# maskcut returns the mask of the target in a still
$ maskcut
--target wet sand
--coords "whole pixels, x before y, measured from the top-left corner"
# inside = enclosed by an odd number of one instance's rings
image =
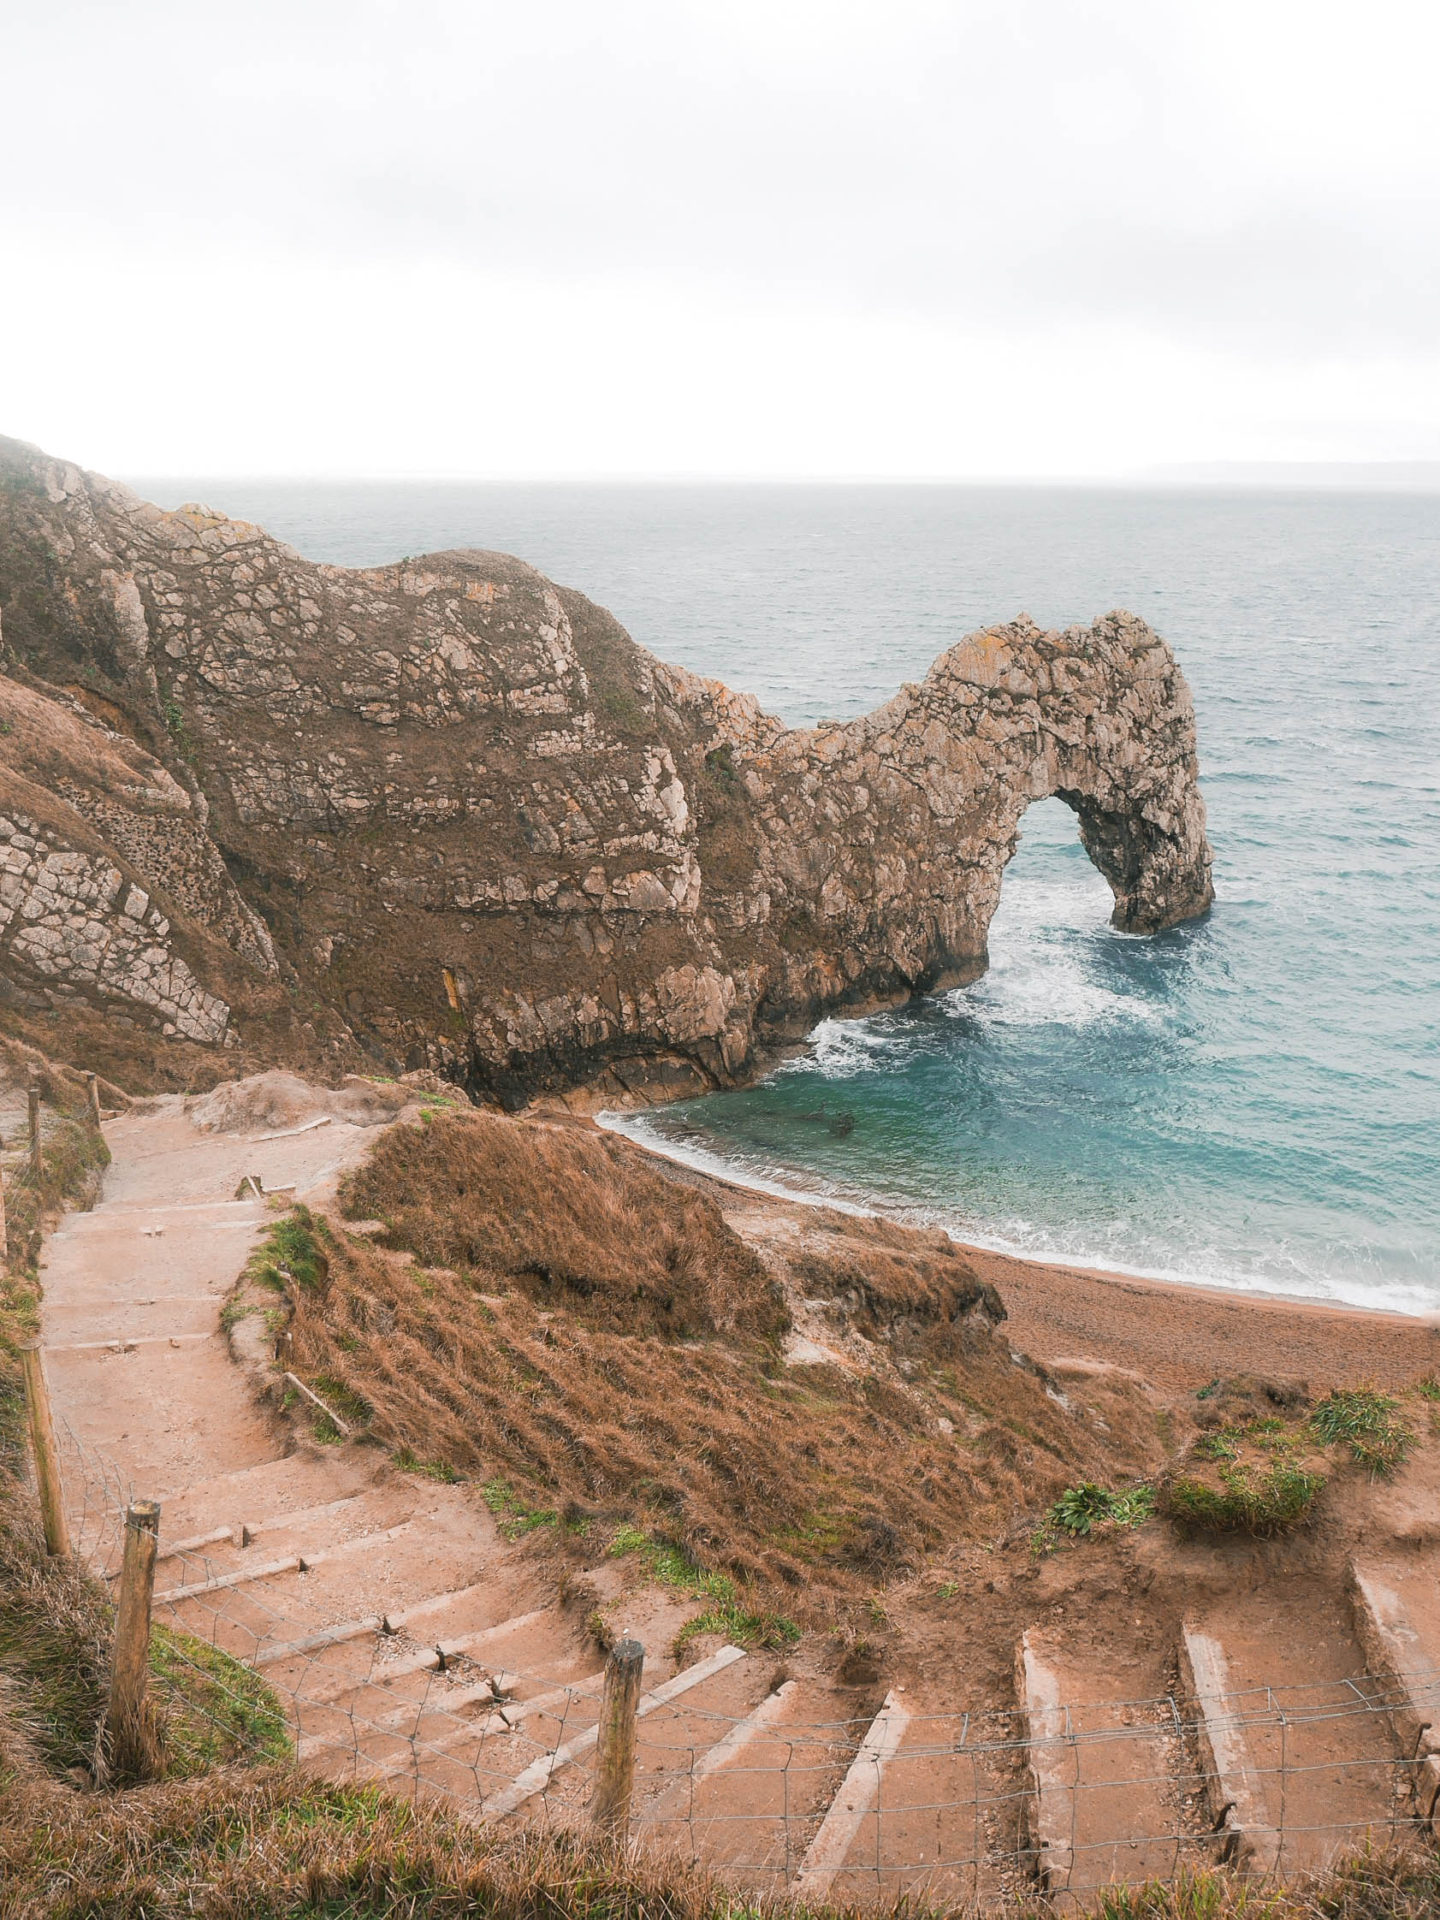
[[[1149,1280],[1034,1262],[979,1249],[967,1249],[978,1272],[997,1287],[1009,1311],[1008,1333],[1013,1345],[1046,1362],[1078,1357],[1099,1359],[1135,1369],[1161,1389],[1194,1391],[1218,1375],[1248,1372],[1304,1379],[1318,1393],[1338,1384],[1398,1387],[1440,1366],[1440,1318],[1409,1316]]]

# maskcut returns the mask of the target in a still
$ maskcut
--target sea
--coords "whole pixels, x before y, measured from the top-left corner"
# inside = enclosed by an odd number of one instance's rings
[[[979,982],[864,1019],[823,1021],[804,1050],[756,1085],[612,1121],[655,1146],[755,1183],[938,1223],[971,1242],[1036,1257],[1236,1289],[1428,1314],[1440,1311],[1440,494],[1075,486],[348,483],[147,479],[136,487],[169,506],[193,498],[262,524],[313,559],[360,566],[460,545],[511,551],[605,605],[653,652],[748,691],[792,724],[855,716],[882,702],[967,632],[1025,611],[1045,625],[1070,625],[1122,606],[1147,618],[1172,644],[1194,691],[1217,896],[1209,916],[1153,939],[1109,927],[1110,896],[1056,799],[1030,808],[990,934],[990,969]]]

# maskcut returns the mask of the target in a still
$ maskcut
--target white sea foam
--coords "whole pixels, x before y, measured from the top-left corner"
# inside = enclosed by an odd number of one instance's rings
[[[658,1132],[648,1111],[604,1110],[595,1115],[597,1125],[628,1139],[657,1156],[723,1180],[776,1197],[816,1206],[822,1206],[864,1217],[875,1215],[881,1209],[861,1198],[846,1196],[833,1184],[791,1168],[757,1168],[709,1148],[695,1140],[678,1141]]]
[[[944,997],[948,1011],[999,1027],[1067,1026],[1075,1029],[1120,1021],[1155,1025],[1160,1010],[1138,992],[1118,991],[1095,978],[1101,951],[1088,943],[1106,931],[1112,898],[1102,877],[1093,872],[1058,880],[1027,876],[1010,880],[990,931],[990,966],[981,979]]]
[[[828,1019],[821,1022],[809,1036],[810,1053],[796,1065],[817,1067],[827,1079],[843,1079],[881,1067],[898,1064],[913,1044],[909,1036],[886,1031],[884,1024],[890,1015],[858,1020]]]

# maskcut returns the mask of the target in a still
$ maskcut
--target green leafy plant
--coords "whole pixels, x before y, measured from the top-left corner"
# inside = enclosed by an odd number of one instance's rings
[[[1133,1527],[1152,1517],[1155,1505],[1154,1489],[1147,1483],[1121,1490],[1108,1490],[1093,1482],[1084,1482],[1064,1491],[1048,1511],[1041,1530],[1042,1535],[1066,1534],[1073,1538],[1090,1536],[1097,1529],[1108,1526]]]

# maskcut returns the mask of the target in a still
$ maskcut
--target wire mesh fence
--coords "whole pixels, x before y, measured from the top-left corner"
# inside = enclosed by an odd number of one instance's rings
[[[1197,1700],[1176,1691],[1146,1699],[940,1712],[900,1694],[848,1704],[820,1678],[786,1677],[772,1659],[730,1647],[651,1685],[641,1698],[631,1832],[751,1885],[890,1899],[900,1894],[987,1898],[1041,1883],[1058,1897],[1230,1860],[1284,1873],[1313,1871],[1332,1853],[1367,1840],[1402,1844],[1429,1825],[1424,1752],[1403,1750],[1396,1726],[1440,1709],[1440,1670],[1397,1681],[1369,1674],[1325,1685],[1251,1688]],[[603,1672],[599,1650],[575,1656],[567,1633],[551,1631],[553,1658],[537,1660],[554,1608],[499,1620],[485,1583],[403,1612],[341,1617],[347,1559],[404,1530],[404,1523],[314,1554],[267,1552],[226,1532],[161,1553],[155,1617],[177,1630],[167,1652],[172,1672],[192,1673],[207,1710],[232,1744],[274,1752],[273,1730],[252,1731],[255,1693],[243,1666],[261,1675],[283,1706],[297,1758],[326,1777],[446,1801],[468,1820],[583,1820],[592,1784]],[[62,1428],[73,1538],[97,1573],[115,1575],[130,1487],[122,1470]],[[1242,1832],[1210,1758],[1218,1744],[1243,1753],[1253,1828]],[[876,1724],[890,1714],[895,1736],[884,1754],[870,1753]],[[215,1663],[212,1646],[240,1664]]]
[[[54,1421],[59,1448],[59,1462],[65,1495],[72,1553],[94,1572],[107,1580],[117,1575],[122,1562],[126,1511],[137,1494],[129,1474],[107,1455],[85,1443],[62,1413]]]

